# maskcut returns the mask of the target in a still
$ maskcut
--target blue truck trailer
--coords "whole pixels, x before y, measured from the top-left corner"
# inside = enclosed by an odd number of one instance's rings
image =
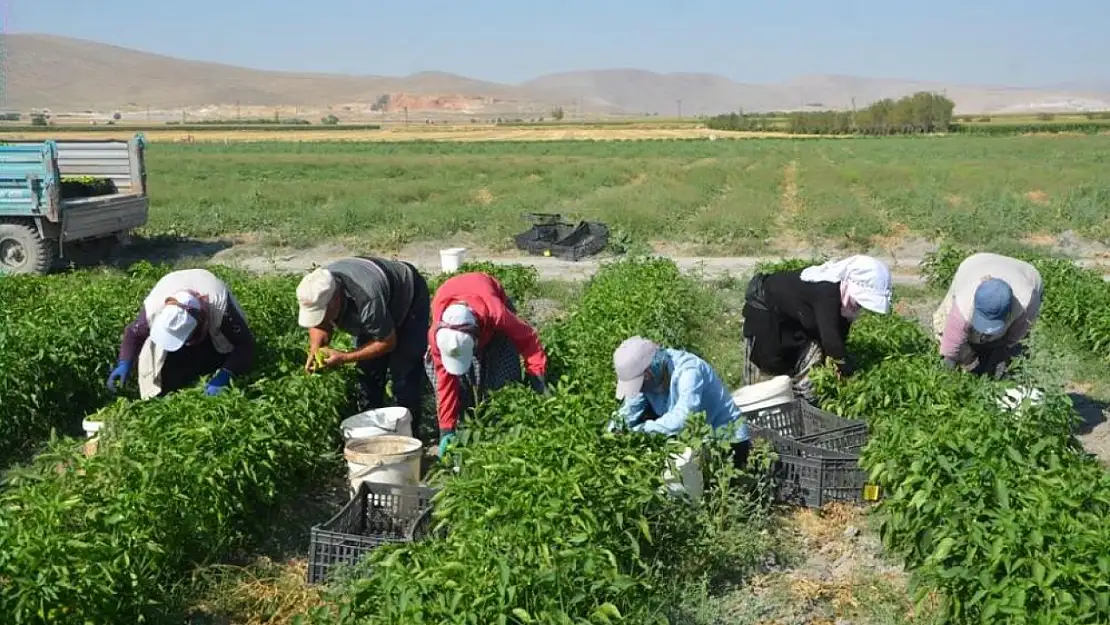
[[[0,273],[46,274],[59,258],[65,259],[68,247],[92,242],[125,242],[130,230],[146,225],[149,211],[144,156],[144,139],[140,133],[129,140],[79,140],[0,143]]]

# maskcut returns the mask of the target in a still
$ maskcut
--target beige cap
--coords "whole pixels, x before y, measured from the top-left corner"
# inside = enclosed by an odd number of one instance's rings
[[[646,373],[659,349],[658,345],[651,341],[642,337],[634,336],[624,341],[614,352],[614,366],[618,381],[616,392],[617,399],[624,399],[635,396],[640,393]]]
[[[328,306],[337,288],[337,283],[331,272],[324,268],[317,268],[302,279],[296,290],[299,307],[298,323],[301,327],[310,328],[319,326],[324,320]]]

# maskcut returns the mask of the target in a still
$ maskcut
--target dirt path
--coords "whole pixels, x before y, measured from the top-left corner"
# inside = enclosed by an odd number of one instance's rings
[[[211,262],[239,267],[260,273],[283,272],[301,273],[357,252],[338,246],[330,245],[301,250],[264,251],[246,246],[235,246],[211,255]],[[612,257],[571,262],[549,257],[536,256],[468,254],[467,260],[489,261],[499,264],[521,264],[536,267],[542,280],[585,280],[594,274],[603,263],[613,261]],[[743,276],[750,273],[758,263],[777,260],[773,257],[746,257],[668,256],[684,271],[701,270],[707,278],[714,279]],[[919,282],[916,268],[921,259],[909,258],[886,258],[897,283],[912,284]],[[396,255],[433,274],[441,269],[438,251],[415,249]]]
[[[195,247],[195,251],[189,248],[168,250],[161,258],[158,252],[142,252],[143,257],[153,261],[203,257],[214,263],[230,265],[261,273],[304,273],[313,268],[353,254],[366,254],[368,250],[355,250],[339,245],[323,245],[305,249],[268,249],[248,244],[232,246],[215,252],[203,244]],[[597,257],[574,262],[549,257],[490,253],[479,249],[467,252],[466,260],[488,261],[500,264],[521,264],[536,267],[542,280],[585,280],[594,274],[603,263],[612,261],[615,257]],[[779,260],[772,256],[683,256],[667,255],[684,271],[700,270],[708,279],[737,278],[750,274],[758,263]],[[895,283],[909,285],[922,283],[918,268],[923,259],[918,255],[877,256],[891,268]],[[395,256],[411,262],[422,270],[431,273],[439,272],[440,260],[437,246],[421,245],[407,248]],[[1091,258],[1078,261],[1081,266],[1101,268],[1110,274],[1110,258]]]
[[[802,240],[793,227],[794,221],[799,213],[803,210],[803,204],[799,193],[798,180],[798,160],[792,160],[784,166],[781,187],[780,212],[776,219],[777,229],[785,237],[789,240]]]

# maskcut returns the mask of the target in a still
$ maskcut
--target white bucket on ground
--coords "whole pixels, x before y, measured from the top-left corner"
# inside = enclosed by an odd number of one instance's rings
[[[419,484],[423,445],[420,440],[408,436],[390,435],[380,435],[369,438],[347,440],[345,445],[344,454],[348,467],[348,477],[352,493],[356,492],[363,481],[368,482],[404,486],[415,486]]]
[[[366,411],[352,416],[341,422],[341,428],[344,441],[355,439],[364,439],[384,435],[397,435],[407,437],[412,437],[412,416],[410,411],[403,407],[388,407]]]
[[[795,398],[790,377],[784,375],[775,377],[769,380],[739,388],[732,394],[732,398],[742,412],[752,412],[790,402]]]
[[[82,422],[82,426],[86,434],[87,438],[91,438],[95,437],[103,425],[103,422],[84,419]]]
[[[467,248],[449,248],[440,250],[441,266],[443,272],[453,272],[459,269],[464,259]]]
[[[673,497],[687,497],[696,502],[701,499],[704,487],[703,478],[699,463],[692,448],[687,447],[683,453],[670,455],[678,474],[677,478],[668,465],[663,473],[664,489],[667,494]]]

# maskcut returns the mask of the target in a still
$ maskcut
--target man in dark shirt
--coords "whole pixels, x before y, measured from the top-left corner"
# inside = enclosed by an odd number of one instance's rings
[[[414,435],[418,438],[424,380],[423,360],[427,347],[427,332],[430,315],[430,298],[426,282],[414,266],[405,262],[373,257],[357,257],[338,260],[305,276],[296,290],[300,308],[298,323],[309,330],[310,351],[305,367],[308,372],[314,370],[317,351],[324,356],[323,365],[326,369],[354,362],[360,370],[360,410],[383,408],[387,373],[392,380],[394,401],[411,411]],[[356,348],[349,353],[329,348],[331,335],[337,328],[354,336]]]
[[[108,389],[114,393],[118,384],[125,383],[142,352],[150,355],[140,367],[140,393],[143,398],[162,396],[190,385],[204,375],[215,372],[206,386],[206,394],[215,395],[228,385],[233,377],[246,373],[254,362],[255,340],[237,303],[224,282],[203,268],[170,272],[158,282],[144,301],[135,319],[123,332],[117,365],[107,381]]]

